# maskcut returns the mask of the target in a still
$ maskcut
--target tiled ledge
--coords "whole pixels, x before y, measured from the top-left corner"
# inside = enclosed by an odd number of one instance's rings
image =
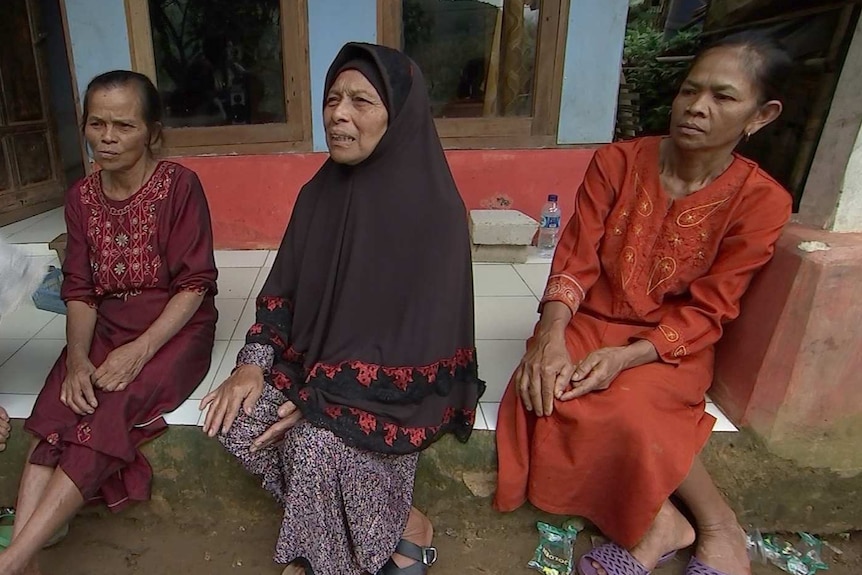
[[[509,378],[523,354],[525,340],[530,334],[537,319],[537,308],[549,269],[548,260],[535,259],[525,264],[474,264],[474,277],[477,348],[480,359],[480,375],[488,384],[476,422],[476,429],[495,429],[499,404]],[[216,261],[219,268],[218,323],[210,371],[187,402],[167,417],[170,424],[199,425],[203,420],[197,404],[207,392],[227,378],[234,365],[234,359],[254,318],[254,299],[267,277],[275,252],[268,250],[216,251]],[[64,345],[65,317],[35,309],[30,303],[0,320],[0,402],[14,418],[27,417],[50,369]],[[714,431],[736,430],[711,402],[706,409],[718,418]],[[39,256],[45,264],[58,264],[54,255]]]

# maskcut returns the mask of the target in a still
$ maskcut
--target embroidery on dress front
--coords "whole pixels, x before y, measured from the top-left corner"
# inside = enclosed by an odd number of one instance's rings
[[[670,257],[663,257],[656,263],[650,276],[647,288],[647,293],[650,294],[662,284],[671,279],[674,275],[677,268],[677,264],[675,259]]]
[[[149,181],[122,207],[111,206],[103,194],[99,172],[92,175],[81,185],[81,201],[89,214],[87,219],[91,266],[93,273],[96,294],[100,297],[109,294],[114,297],[125,298],[139,294],[141,289],[158,285],[158,274],[163,262],[153,241],[157,226],[157,204],[166,198],[171,187],[175,166],[164,162],[159,164]]]

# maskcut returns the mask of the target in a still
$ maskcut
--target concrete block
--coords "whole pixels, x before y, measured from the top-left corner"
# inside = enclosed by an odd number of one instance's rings
[[[517,210],[470,210],[470,230],[473,243],[479,245],[511,245],[526,246],[531,244],[539,225],[537,221]]]
[[[472,261],[478,263],[526,263],[530,250],[530,245],[480,245],[472,244]]]
[[[862,234],[841,234],[791,224],[779,240],[773,260],[754,281],[743,299],[740,317],[729,325],[716,350],[715,380],[710,392],[712,398],[736,424],[748,427],[762,437],[772,452],[805,466],[830,469],[844,473],[862,473],[862,388],[859,384],[862,367],[862,329],[862,301],[857,294],[862,278]]]

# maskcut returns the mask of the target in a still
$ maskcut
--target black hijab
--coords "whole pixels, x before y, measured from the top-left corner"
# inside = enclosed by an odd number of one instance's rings
[[[258,300],[257,322],[246,341],[271,345],[277,350],[270,382],[295,403],[312,424],[330,429],[350,445],[382,453],[410,453],[424,448],[445,433],[452,432],[463,442],[469,437],[484,383],[478,378],[474,338],[472,272],[465,208],[450,172],[432,118],[424,78],[415,63],[396,50],[369,44],[349,43],[342,48],[327,72],[325,94],[342,70],[357,69],[375,85],[389,113],[388,129],[371,155],[354,167],[328,160],[301,191],[272,270]]]

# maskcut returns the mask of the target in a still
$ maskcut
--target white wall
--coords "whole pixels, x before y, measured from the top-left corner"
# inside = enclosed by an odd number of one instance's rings
[[[613,140],[626,21],[628,12],[628,0],[573,0],[570,5],[558,139],[559,144],[580,144],[607,143]]]
[[[833,226],[833,231],[842,232],[862,232],[862,129],[860,129],[846,171]]]
[[[101,73],[118,69],[131,69],[130,49],[124,0],[65,0],[65,4],[77,89],[77,98],[82,98],[87,85],[92,78]]]

